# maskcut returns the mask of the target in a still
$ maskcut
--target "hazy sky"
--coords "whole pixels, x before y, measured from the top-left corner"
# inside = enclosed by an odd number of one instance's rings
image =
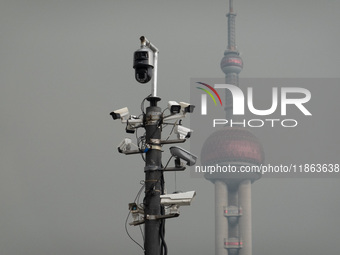
[[[198,0],[177,1],[61,0],[1,0],[0,5],[0,117],[0,255],[39,255],[142,254],[142,250],[125,235],[124,224],[128,211],[128,203],[133,201],[140,187],[139,181],[144,179],[143,162],[139,156],[125,156],[118,153],[116,147],[125,135],[125,127],[117,121],[113,122],[109,115],[112,110],[127,106],[133,114],[140,115],[140,101],[150,93],[150,85],[140,85],[135,81],[132,66],[132,54],[139,46],[139,37],[144,34],[160,49],[159,62],[159,94],[162,98],[160,106],[165,107],[168,100],[189,101],[189,86],[191,77],[223,77],[219,64],[227,44],[227,0],[206,1]],[[303,78],[339,78],[340,55],[339,46],[340,0],[290,0],[286,1],[270,0],[251,1],[235,0],[237,34],[236,41],[245,64],[240,77]],[[307,254],[314,255],[324,254],[335,255],[339,253],[338,242],[340,227],[339,179],[263,179],[253,184],[253,255]],[[181,207],[181,217],[167,221],[166,238],[170,254],[214,254],[214,200],[213,185],[204,179],[191,178],[188,170],[177,175],[177,187],[182,190],[197,190],[197,195],[191,207]],[[167,174],[166,181],[169,192],[174,191],[174,174]],[[132,235],[142,243],[139,228],[129,228]],[[164,153],[163,162],[168,159],[168,153]]]

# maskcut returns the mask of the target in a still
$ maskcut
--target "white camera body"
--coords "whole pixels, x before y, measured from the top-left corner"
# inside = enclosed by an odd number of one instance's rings
[[[186,192],[177,193],[169,194],[165,194],[160,196],[162,205],[169,205],[184,206],[188,206],[192,203],[191,202],[196,194],[196,192],[194,191],[190,191]]]
[[[131,150],[132,140],[129,138],[124,138],[121,143],[120,143],[118,147],[118,151],[121,153],[123,153]]]
[[[127,107],[125,107],[120,109],[119,109],[112,112],[110,114],[114,120],[118,119],[119,117],[123,122],[123,120],[127,120],[129,117],[129,111]]]
[[[190,138],[191,134],[194,131],[190,129],[182,126],[180,125],[176,125],[174,129],[174,133],[177,134],[178,139],[183,139]]]
[[[168,103],[168,107],[171,113],[174,114],[180,113],[181,109],[181,105],[175,101],[169,101]]]
[[[184,114],[188,112],[191,113],[194,111],[195,106],[185,102],[181,102],[179,103]]]

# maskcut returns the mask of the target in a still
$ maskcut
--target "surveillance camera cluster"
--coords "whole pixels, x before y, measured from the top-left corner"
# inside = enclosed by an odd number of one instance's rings
[[[184,141],[192,136],[193,130],[189,128],[185,127],[181,125],[181,120],[178,124],[178,119],[183,120],[181,119],[185,118],[186,113],[192,113],[195,106],[187,103],[182,102],[178,103],[174,101],[168,101],[168,108],[171,114],[167,116],[163,116],[164,114],[164,110],[159,123],[161,128],[167,125],[173,125],[173,128],[169,136],[169,138],[172,132],[177,135],[177,139],[170,140],[168,139],[159,141],[162,144],[166,144],[179,143],[186,142]],[[110,114],[114,120],[120,119],[122,123],[126,125],[126,133],[134,133],[139,128],[145,128],[146,119],[146,115],[142,113],[141,118],[134,115],[129,115],[129,111],[127,107],[122,108],[111,112]],[[131,138],[124,138],[122,142],[118,145],[118,152],[128,155],[132,154],[145,153],[153,146],[145,142],[141,143],[139,142],[140,146],[133,144]],[[186,161],[189,166],[195,164],[197,157],[191,154],[187,151],[179,147],[174,146],[170,148],[171,155],[177,158],[181,158]],[[136,139],[138,140],[142,140],[143,136]],[[190,160],[188,160],[189,156],[190,154]],[[176,154],[177,152],[182,152]],[[174,122],[172,121],[177,120]]]
[[[192,129],[185,127],[181,125],[181,121],[186,116],[186,113],[193,113],[195,106],[188,103],[182,102],[178,103],[174,101],[169,101],[167,109],[170,111],[170,115],[164,116],[164,110],[161,118],[160,125],[173,125],[173,132],[177,135],[177,139],[173,140],[161,140],[161,144],[177,143],[181,143],[190,138],[193,131]],[[145,114],[142,114],[138,117],[134,115],[130,115],[127,107],[119,109],[110,113],[114,121],[120,119],[122,123],[126,125],[125,131],[132,134],[139,128],[145,128],[146,118]],[[143,148],[134,148],[128,145],[132,144],[131,139],[126,138],[122,141],[118,147],[118,151],[125,154],[129,155],[130,154],[143,153],[147,152],[150,146],[144,143],[142,145]],[[180,122],[178,123],[178,119]]]
[[[134,221],[129,224],[132,225],[149,224],[149,221],[156,220],[160,221],[159,233],[161,242],[162,249],[166,250],[166,246],[163,235],[164,231],[164,221],[165,219],[179,216],[179,206],[190,205],[196,191],[183,192],[170,194],[165,194],[164,181],[164,177],[163,172],[172,171],[180,171],[185,170],[184,164],[191,166],[196,163],[197,157],[181,147],[175,146],[170,147],[170,151],[171,157],[165,166],[156,162],[161,162],[161,158],[162,146],[168,144],[182,143],[191,137],[193,130],[189,128],[182,126],[182,121],[186,116],[187,113],[193,113],[195,106],[185,102],[169,101],[166,109],[162,111],[160,107],[157,107],[157,102],[161,100],[157,95],[157,73],[158,49],[142,35],[141,39],[141,48],[134,52],[133,59],[133,67],[135,71],[135,78],[138,82],[143,84],[153,80],[151,95],[143,99],[141,106],[142,112],[139,116],[131,115],[127,107],[121,108],[110,113],[114,120],[121,120],[121,123],[125,125],[125,129],[127,133],[136,135],[137,141],[135,145],[130,138],[124,138],[118,146],[118,152],[126,155],[137,154],[141,155],[146,164],[144,170],[146,174],[145,180],[143,186],[138,193],[134,202],[129,204],[129,211],[132,215]],[[144,201],[147,201],[156,195],[156,192],[146,192],[157,188],[159,198],[152,203],[158,203],[160,211],[150,216],[150,208],[155,208],[155,204],[151,207],[150,202],[139,204],[139,197],[143,188],[145,188],[145,196]],[[161,133],[166,126],[173,126],[166,140],[161,138]],[[144,100],[150,101],[150,107],[146,108],[146,112],[144,112]],[[143,135],[138,136],[138,128],[146,129]],[[173,167],[167,167],[172,157],[175,159]],[[173,132],[177,137],[173,139],[169,139]],[[153,244],[157,246],[158,240],[154,240]],[[167,109],[171,113],[164,115]],[[145,239],[148,239],[146,232]],[[153,228],[149,225],[148,229]]]

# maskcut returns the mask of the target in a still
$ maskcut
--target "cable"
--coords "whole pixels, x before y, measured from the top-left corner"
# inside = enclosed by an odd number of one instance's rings
[[[164,251],[164,255],[167,255],[168,252],[167,245],[164,238],[165,232],[165,220],[163,220],[165,219],[161,220],[160,232],[161,242],[161,255],[163,255],[163,251]]]
[[[131,213],[131,211],[130,209],[126,219],[125,224],[125,230],[130,239],[135,243],[144,251],[145,251],[142,245],[141,245],[136,241],[135,241],[129,233],[127,227],[127,222],[129,217]],[[134,200],[134,203],[136,203],[136,202],[139,198],[141,193],[145,186],[145,183],[143,183],[142,187],[141,187],[136,196]],[[143,238],[144,240],[144,236],[143,234]],[[142,182],[141,183],[142,185]]]
[[[138,146],[139,150],[142,150],[140,144],[141,141],[144,141],[145,135],[138,137],[138,133],[137,135],[138,129],[136,129],[136,134],[137,144],[137,148]],[[145,163],[146,161],[144,157],[144,153],[141,153],[141,156],[144,161]],[[145,144],[144,142],[143,144]]]
[[[150,136],[151,137],[153,137],[159,127],[163,128],[162,127],[162,125],[163,117],[162,117],[158,119],[156,125],[157,127],[154,131]]]
[[[164,236],[165,236],[165,219],[162,219],[160,222],[160,228],[159,232],[161,240],[161,255],[163,255],[163,251],[164,251],[164,255],[167,255],[167,247]],[[161,180],[161,193],[163,196],[164,192],[164,188],[165,184],[164,176],[162,173]],[[161,215],[165,215],[165,211],[164,206],[161,205]]]
[[[143,114],[145,114],[144,109],[144,104],[145,100],[151,96],[153,94],[149,94],[146,98],[144,98],[141,104],[141,110]]]
[[[145,236],[141,226],[140,224],[139,227],[143,240],[143,244],[145,241]]]
[[[127,226],[127,222],[129,217],[131,213],[131,211],[129,211],[129,212],[126,219],[125,224],[125,229],[127,234],[131,240],[135,243],[144,251],[145,251],[143,247],[136,241],[132,238],[128,231]]]
[[[175,183],[175,193],[177,190],[177,184],[176,171],[174,171]]]
[[[164,109],[162,113],[162,117],[164,113],[167,109],[170,109],[168,107]]]
[[[142,187],[143,189],[145,185],[145,181],[143,180],[141,180],[140,183],[142,186],[138,193],[136,198],[135,201],[135,203],[137,198],[137,204],[139,204],[139,200],[142,189]]]
[[[139,228],[141,232],[143,240],[143,242],[145,242],[145,238],[144,233],[141,227],[141,225],[139,225]],[[139,192],[137,199],[137,205],[140,206],[139,200],[140,198],[141,192]],[[144,187],[145,184],[143,180],[139,182],[141,183],[139,184],[144,185],[141,187]],[[143,206],[143,211],[144,209],[144,204]]]
[[[173,157],[174,156],[171,156],[163,169],[167,169],[166,168],[168,165],[170,161]]]
[[[166,139],[166,142],[168,140],[173,132],[175,127],[177,124],[178,119],[177,121],[176,119],[176,121],[173,125],[173,126],[169,135]]]

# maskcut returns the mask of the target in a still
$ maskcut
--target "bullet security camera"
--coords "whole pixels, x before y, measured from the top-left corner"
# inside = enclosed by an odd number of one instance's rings
[[[169,101],[168,103],[168,107],[171,113],[173,114],[180,113],[181,107],[182,106],[175,101]]]
[[[134,133],[136,129],[136,128],[141,127],[142,123],[143,123],[143,119],[138,118],[137,116],[132,115],[128,118],[130,119],[127,119],[126,124],[127,122],[126,131],[128,133]]]
[[[187,206],[191,204],[191,202],[196,194],[196,192],[194,191],[189,191],[187,192],[176,193],[170,194],[160,195],[162,205],[172,205],[183,206]]]
[[[126,133],[134,134],[135,132],[135,127],[131,125],[127,124],[126,127],[125,132],[126,130]]]
[[[180,125],[176,125],[174,129],[174,133],[177,134],[178,138],[179,139],[183,139],[190,138],[191,134],[194,131],[190,129],[182,126]]]
[[[143,150],[139,149],[139,147],[135,144],[131,142],[133,141],[129,138],[124,138],[120,144],[118,145],[118,149],[117,147],[119,153],[122,153],[126,155],[129,155],[143,153]]]
[[[110,114],[114,120],[118,119],[119,118],[122,120],[127,120],[129,116],[129,112],[127,107],[126,107],[119,109],[112,112]]]
[[[118,147],[118,151],[121,153],[123,153],[127,151],[130,151],[131,150],[132,140],[129,138],[124,138],[121,143],[120,143]]]
[[[184,113],[188,113],[186,112],[192,113],[194,110],[195,106],[188,103],[182,102],[179,103]]]
[[[152,78],[154,65],[153,64],[153,53],[149,48],[143,47],[142,48],[134,52],[134,60],[133,67],[135,70],[135,79],[140,83],[144,83],[142,84],[149,82]]]
[[[129,210],[133,213],[138,213],[139,211],[138,212],[138,207],[136,203],[129,203]]]
[[[136,225],[141,224],[145,221],[144,220],[140,220],[139,216],[140,214],[144,214],[144,212],[134,201],[133,203],[129,203],[129,210],[131,213],[134,220],[130,225]]]
[[[197,157],[188,151],[180,147],[176,146],[172,146],[171,148],[170,146],[170,151],[171,155],[175,157],[176,158],[182,159],[182,160],[186,161],[187,165],[190,166],[194,165],[196,163]]]

